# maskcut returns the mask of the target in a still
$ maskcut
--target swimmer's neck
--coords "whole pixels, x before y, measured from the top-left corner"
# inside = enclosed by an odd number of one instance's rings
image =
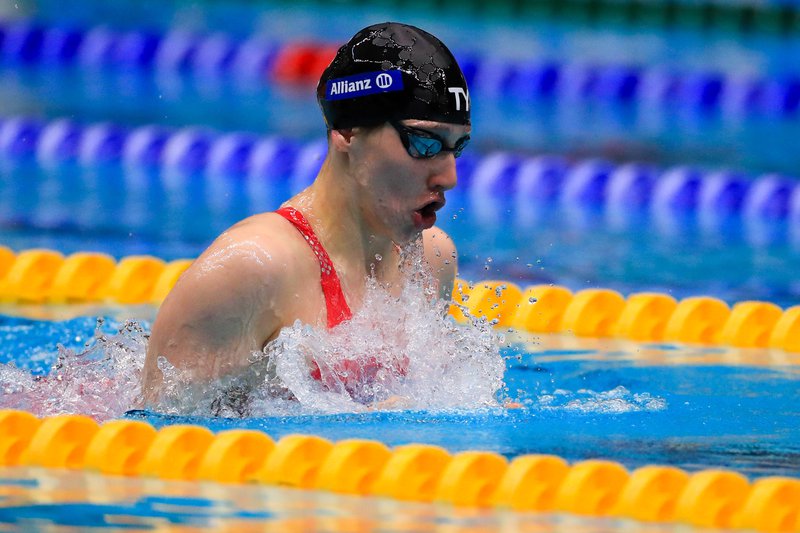
[[[290,200],[288,204],[300,210],[308,219],[330,256],[344,268],[353,269],[363,265],[365,274],[374,273],[379,280],[391,265],[397,265],[398,247],[390,238],[379,234],[363,216],[355,181],[340,164],[328,157],[325,161],[313,184]]]

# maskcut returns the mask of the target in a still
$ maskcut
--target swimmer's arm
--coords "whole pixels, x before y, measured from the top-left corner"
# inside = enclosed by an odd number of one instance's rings
[[[156,402],[164,385],[164,377],[158,366],[158,358],[163,356],[169,364],[177,369],[192,383],[206,383],[223,377],[243,373],[248,366],[253,352],[260,352],[266,340],[278,330],[280,325],[274,305],[279,293],[281,275],[264,246],[258,242],[243,240],[235,235],[222,235],[181,277],[162,305],[153,326],[145,363],[143,380],[145,400],[148,405]]]
[[[449,236],[442,230],[436,227],[434,227],[423,232],[424,253],[425,257],[432,269],[432,271],[438,282],[439,288],[439,298],[446,301],[450,301],[457,270],[457,253],[455,244]]]

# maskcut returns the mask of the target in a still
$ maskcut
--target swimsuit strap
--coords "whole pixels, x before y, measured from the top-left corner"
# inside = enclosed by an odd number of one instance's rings
[[[353,317],[352,313],[347,303],[342,290],[340,281],[330,257],[320,243],[311,226],[300,211],[292,207],[284,207],[275,211],[288,221],[302,234],[319,261],[321,273],[321,286],[326,304],[328,328],[331,328]]]

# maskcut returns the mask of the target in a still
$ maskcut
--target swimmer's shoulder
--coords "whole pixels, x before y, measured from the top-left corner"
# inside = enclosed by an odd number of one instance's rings
[[[298,247],[295,236],[291,234],[294,229],[280,216],[271,212],[252,216],[237,223],[218,236],[184,274],[175,287],[201,291],[214,290],[237,298],[245,292],[259,298],[273,300],[293,277],[294,259]]]
[[[268,212],[251,216],[239,222],[223,234],[238,241],[247,241],[251,242],[260,249],[268,252],[273,260],[273,265],[286,269],[291,274],[310,265],[315,272],[317,268],[317,260],[303,236],[293,225],[282,216],[274,212]]]
[[[197,358],[214,362],[206,367],[198,367],[196,375],[216,376],[225,365],[246,366],[249,355],[254,351],[261,350],[265,342],[283,326],[282,310],[287,304],[286,288],[293,283],[292,271],[286,266],[292,245],[284,243],[281,226],[269,217],[252,217],[233,226],[217,237],[180,277],[162,304],[153,325],[148,352],[147,372],[153,374],[156,355],[164,355],[176,367],[190,367]]]
[[[440,285],[440,297],[449,300],[457,270],[457,253],[455,243],[445,231],[435,226],[422,232],[423,236],[424,255],[434,274],[439,281]]]
[[[279,216],[269,213],[265,213],[249,217],[235,224],[218,236],[198,260],[210,267],[241,268],[245,270],[266,271],[274,270],[286,257],[292,253],[292,241],[283,227]]]
[[[197,350],[221,350],[232,353],[259,350],[284,324],[287,315],[297,306],[296,299],[309,276],[320,275],[313,253],[294,227],[277,214],[261,214],[243,220],[219,235],[179,278],[161,306],[152,329],[151,344],[153,354],[171,352],[172,360],[191,359]]]

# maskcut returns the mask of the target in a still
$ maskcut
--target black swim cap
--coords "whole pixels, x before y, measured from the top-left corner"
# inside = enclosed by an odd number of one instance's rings
[[[387,22],[369,26],[356,33],[349,42],[340,48],[332,62],[324,71],[317,87],[317,98],[329,129],[342,129],[359,126],[370,127],[379,125],[389,120],[415,119],[470,125],[469,96],[464,76],[453,55],[439,39],[416,27],[399,23]]]

